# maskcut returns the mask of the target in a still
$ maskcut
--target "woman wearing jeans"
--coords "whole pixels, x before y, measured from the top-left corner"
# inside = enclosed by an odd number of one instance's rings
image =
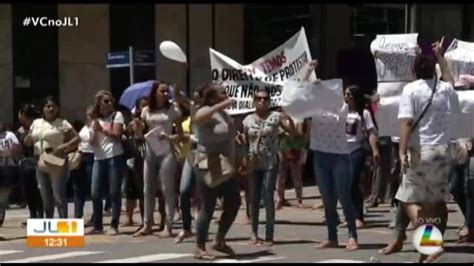
[[[293,135],[297,135],[293,122],[288,116],[270,110],[270,94],[266,91],[262,90],[255,94],[254,100],[256,108],[256,112],[247,116],[243,121],[244,133],[249,144],[249,157],[248,161],[252,163],[250,175],[251,207],[252,235],[250,240],[251,244],[257,244],[261,242],[258,236],[259,214],[262,185],[264,189],[264,202],[266,213],[266,231],[265,242],[268,246],[273,244],[275,217],[274,194],[278,168],[278,130],[280,126]]]
[[[169,85],[163,82],[157,82],[151,88],[148,100],[148,106],[143,109],[141,115],[141,119],[149,130],[157,132],[152,136],[160,140],[165,142],[166,147],[159,148],[168,150],[164,152],[158,151],[147,140],[144,164],[145,227],[134,235],[137,236],[143,236],[152,234],[153,219],[153,215],[155,208],[155,201],[158,184],[161,183],[162,187],[162,191],[165,197],[166,213],[166,224],[165,229],[160,236],[165,237],[173,237],[173,221],[175,213],[176,201],[175,184],[176,156],[170,141],[176,140],[182,136],[181,119],[181,112],[178,107],[170,102],[169,95]],[[178,134],[172,135],[173,123],[176,123],[176,129]]]
[[[17,169],[16,165],[15,160],[20,155],[21,147],[19,142],[17,138],[13,132],[7,130],[3,122],[0,121],[0,227],[2,227],[5,217],[6,210],[9,204],[8,201],[15,172]]]
[[[67,182],[69,174],[69,169],[67,161],[67,154],[72,148],[76,146],[79,141],[78,135],[69,122],[59,117],[59,108],[57,102],[52,96],[48,96],[43,101],[43,118],[36,119],[31,126],[29,133],[25,138],[25,145],[29,146],[34,145],[34,154],[37,159],[44,152],[51,152],[56,155],[66,159],[61,171],[58,176],[53,176],[39,169],[36,170],[36,176],[38,184],[40,188],[41,195],[46,218],[53,218],[55,204],[58,210],[59,218],[67,218],[68,213],[67,209]]]
[[[364,228],[364,219],[363,215],[364,201],[361,189],[361,179],[363,170],[364,170],[366,159],[368,155],[363,146],[364,138],[368,137],[374,161],[379,161],[379,152],[377,142],[376,130],[369,111],[365,109],[365,100],[363,92],[356,84],[345,88],[345,102],[348,104],[349,110],[346,121],[346,132],[347,140],[350,152],[350,156],[352,169],[352,200],[354,205],[356,220],[356,228]],[[343,226],[348,224],[344,223]]]
[[[76,170],[71,172],[71,177],[73,178],[74,190],[75,214],[75,218],[83,218],[83,214],[84,206],[86,199],[91,190],[92,171],[93,167],[94,159],[94,151],[93,147],[90,142],[91,141],[92,129],[91,127],[93,114],[94,110],[94,106],[89,106],[86,111],[87,120],[86,123],[79,132],[80,142],[78,149],[81,154],[81,161],[80,168]],[[93,218],[90,219],[90,224],[93,224]]]
[[[30,214],[29,218],[43,218],[44,216],[42,199],[41,196],[36,178],[36,162],[34,156],[34,151],[33,147],[28,147],[24,145],[22,151],[22,157],[19,163],[19,175],[20,177]],[[21,144],[23,144],[25,138],[28,133],[30,127],[35,119],[41,116],[41,112],[32,104],[25,104],[20,107],[18,116],[21,126],[17,132],[17,136]],[[26,221],[22,222],[22,226],[26,227],[27,223]]]
[[[325,210],[325,214],[328,231],[328,240],[323,242],[316,246],[316,248],[333,248],[338,247],[338,242],[337,229],[338,223],[337,204],[338,198],[341,204],[348,225],[349,239],[346,245],[346,251],[356,251],[359,247],[357,240],[357,231],[355,223],[355,212],[351,197],[352,181],[352,172],[349,146],[346,139],[346,120],[348,108],[346,103],[342,109],[332,113],[321,113],[312,117],[311,126],[311,130],[310,149],[314,151],[313,163],[317,180],[322,197]],[[313,60],[310,64],[305,80],[307,81],[312,72],[316,66],[317,62]]]
[[[93,228],[88,234],[103,234],[103,215],[102,186],[104,179],[108,179],[110,200],[111,198],[112,216],[111,227],[107,234],[110,235],[117,235],[122,202],[121,197],[121,189],[123,176],[126,164],[123,148],[121,143],[124,124],[124,118],[121,112],[114,111],[114,99],[110,92],[106,91],[99,91],[95,96],[95,105],[92,124],[92,137],[91,141],[93,145],[94,155],[94,162],[92,172],[92,190],[93,212]]]
[[[197,158],[202,157],[220,155],[228,157],[232,165],[235,160],[235,130],[231,119],[224,110],[232,105],[232,100],[228,98],[224,87],[220,85],[211,84],[202,85],[198,90],[202,103],[202,107],[200,107],[192,118],[192,122],[195,126],[197,139]],[[212,218],[218,195],[222,195],[224,199],[223,207],[223,211],[219,220],[218,232],[215,236],[215,242],[212,248],[217,251],[231,255],[235,254],[233,250],[225,244],[225,236],[236,218],[240,204],[239,184],[234,177],[213,188],[209,187],[204,180],[201,172],[195,167],[197,176],[196,181],[201,202],[201,208],[196,221],[196,229],[197,233],[196,242],[196,248],[194,252],[194,257],[198,259],[206,259],[213,260],[215,257],[206,251],[206,244],[210,222]]]

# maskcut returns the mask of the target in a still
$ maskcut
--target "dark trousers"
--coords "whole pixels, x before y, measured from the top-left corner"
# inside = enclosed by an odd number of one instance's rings
[[[82,156],[80,168],[72,171],[70,177],[73,183],[74,201],[75,208],[74,209],[74,217],[79,219],[83,217],[84,205],[87,197],[91,192],[91,185],[92,169],[94,161],[94,153],[83,153]]]
[[[356,219],[363,221],[364,217],[363,218],[364,201],[361,186],[361,181],[362,173],[364,169],[366,156],[366,152],[362,149],[355,150],[357,151],[352,152],[350,156],[352,171],[353,176],[352,177],[352,187],[351,192],[352,200],[354,205],[355,215]]]
[[[30,218],[43,218],[44,216],[42,197],[41,196],[36,177],[36,162],[33,158],[29,158],[21,161],[19,167],[19,175],[22,188],[26,197],[26,200],[30,215]]]
[[[377,166],[377,171],[375,175],[375,179],[373,180],[372,191],[372,195],[379,199],[384,199],[385,197],[387,186],[388,181],[390,180],[392,160],[392,147],[390,137],[381,137],[380,140],[379,150],[380,152],[380,163],[378,168]]]
[[[229,180],[215,188],[211,188],[207,186],[200,174],[197,174],[196,185],[197,185],[201,206],[196,222],[196,241],[198,245],[203,245],[206,243],[210,224],[215,208],[217,197],[221,195],[223,196],[223,211],[219,220],[218,232],[218,236],[223,237],[225,236],[236,218],[241,202],[238,181],[234,178]]]

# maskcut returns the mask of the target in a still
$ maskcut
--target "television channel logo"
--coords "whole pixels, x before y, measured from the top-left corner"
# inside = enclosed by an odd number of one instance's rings
[[[83,219],[27,219],[27,247],[46,247],[50,248],[67,247],[83,247],[85,243],[84,234],[84,223]]]
[[[438,253],[442,250],[443,238],[441,231],[435,226],[430,224],[426,224],[418,227],[415,231],[413,235],[413,244],[417,251],[422,254],[426,255],[430,255]]]

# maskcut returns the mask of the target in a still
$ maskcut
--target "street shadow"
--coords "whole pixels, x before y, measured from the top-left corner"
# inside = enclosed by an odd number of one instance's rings
[[[451,246],[447,247],[444,247],[446,253],[459,253],[474,254],[474,246]]]
[[[239,253],[234,256],[230,257],[233,259],[240,260],[244,260],[256,258],[264,256],[275,255],[275,253],[271,252],[268,250],[261,250],[261,251],[246,253]]]
[[[278,245],[282,245],[299,244],[306,244],[317,243],[317,242],[309,240],[275,240],[273,245],[275,246]]]
[[[373,218],[380,217],[384,217],[384,215],[375,213],[367,213],[363,215],[365,216],[363,217],[368,218]]]
[[[379,220],[377,221],[365,221],[366,228],[387,228],[388,226],[391,221],[389,220]]]
[[[3,243],[10,241],[20,240],[28,238],[25,236],[18,236],[20,237],[5,238],[1,239],[3,238],[0,238],[0,243],[4,242]]]
[[[326,226],[326,224],[322,222],[309,222],[291,221],[283,220],[279,220],[275,222],[275,224],[282,225],[293,225],[310,226]],[[265,224],[265,222],[261,222],[258,224]]]
[[[359,249],[368,250],[378,250],[383,248],[386,247],[387,244],[378,243],[374,243],[364,244],[359,243]]]

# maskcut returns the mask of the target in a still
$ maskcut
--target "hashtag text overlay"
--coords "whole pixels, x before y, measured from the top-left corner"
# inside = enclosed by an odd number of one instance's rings
[[[75,27],[79,26],[79,21],[78,17],[66,17],[55,19],[51,19],[47,17],[25,17],[23,20],[23,26],[28,27],[28,26],[41,27]]]

